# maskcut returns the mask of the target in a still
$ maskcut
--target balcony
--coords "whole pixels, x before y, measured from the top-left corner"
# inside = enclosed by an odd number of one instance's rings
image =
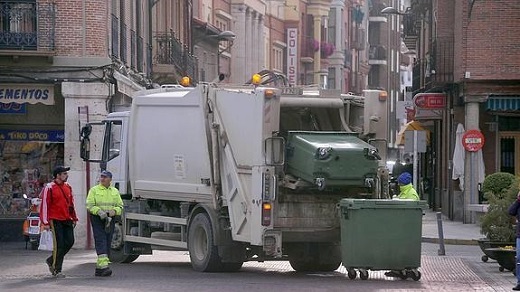
[[[197,61],[196,57],[192,55],[190,50],[185,44],[184,46],[172,31],[164,33],[157,33],[154,37],[156,41],[157,45],[156,55],[154,57],[154,64],[159,65],[173,65],[179,74],[190,76],[196,82],[195,78],[197,75]],[[158,72],[155,69],[154,72]]]
[[[313,59],[314,57],[315,52],[317,52],[320,48],[320,43],[311,36],[304,36],[302,39],[302,48],[301,57],[304,58],[308,58]]]
[[[406,46],[410,50],[417,50],[417,40],[419,36],[419,29],[421,25],[421,17],[415,14],[404,14],[403,17],[403,40]]]
[[[452,38],[439,38],[433,41],[432,47],[433,53],[432,66],[432,82],[434,82],[436,86],[441,86],[449,83],[453,83],[454,79],[454,42]]]
[[[0,4],[0,55],[54,56],[55,44],[56,12],[55,3],[36,3],[36,1],[2,1]]]
[[[454,44],[453,39],[449,38],[445,39],[439,38],[434,41],[432,45],[432,55],[416,61],[413,67],[413,90],[415,91],[421,89],[428,89],[434,87],[442,87],[454,82]]]
[[[365,49],[366,37],[366,30],[362,28],[358,27],[353,27],[351,33],[352,31],[351,38],[351,49],[353,49],[361,51]]]
[[[386,65],[387,63],[387,52],[386,47],[379,45],[375,45],[377,46],[370,46],[369,51],[369,64],[372,65]]]
[[[387,22],[387,16],[382,14],[381,11],[382,10],[387,6],[382,3],[375,3],[369,10],[369,21],[372,22]]]

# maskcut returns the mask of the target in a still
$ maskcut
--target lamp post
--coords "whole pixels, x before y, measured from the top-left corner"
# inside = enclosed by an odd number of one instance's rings
[[[212,82],[216,82],[216,80],[221,81],[226,77],[220,72],[220,58],[221,54],[227,51],[231,48],[236,37],[236,36],[233,32],[229,31],[224,31],[219,34],[218,40],[220,45],[220,41],[227,41],[228,43],[227,47],[226,47],[222,49],[219,48],[219,50],[217,54],[217,78]]]
[[[418,132],[414,131],[413,140],[413,171],[412,175],[413,179],[413,185],[416,190],[418,186],[418,166],[417,137],[417,133]],[[393,7],[387,7],[382,9],[380,13],[387,16],[392,15],[402,16],[409,14],[409,10],[402,12],[397,9]],[[391,30],[389,24],[388,29],[388,50],[392,53],[391,42]],[[388,85],[389,89],[393,82],[390,70],[388,70]],[[392,117],[394,118],[392,123],[389,123],[389,127],[391,124],[395,125],[397,118],[396,114]],[[391,103],[397,104],[397,102],[391,93]],[[397,64],[396,68],[400,68],[399,64]],[[399,42],[399,49],[400,47],[401,39]],[[396,92],[400,92],[400,90],[396,90]],[[391,61],[394,58],[390,58]],[[391,66],[392,64],[388,65]]]

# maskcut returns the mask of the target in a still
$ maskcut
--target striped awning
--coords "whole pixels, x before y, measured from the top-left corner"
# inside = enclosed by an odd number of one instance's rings
[[[510,95],[506,96],[490,96],[487,101],[486,104],[486,110],[491,111],[520,111],[520,95]]]

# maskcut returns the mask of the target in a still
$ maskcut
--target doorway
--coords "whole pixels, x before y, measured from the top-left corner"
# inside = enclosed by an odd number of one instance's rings
[[[500,164],[499,166],[500,172],[505,172],[510,173],[516,175],[520,175],[520,132],[500,132],[499,136],[500,138],[500,149]]]

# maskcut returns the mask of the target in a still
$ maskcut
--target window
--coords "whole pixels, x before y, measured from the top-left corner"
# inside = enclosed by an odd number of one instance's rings
[[[328,41],[336,46],[336,16],[338,9],[334,8],[331,8],[329,12],[328,27]]]
[[[110,160],[118,156],[121,150],[122,130],[122,125],[121,121],[112,121],[114,122],[110,122],[107,126],[107,131],[108,129],[110,131],[110,135],[109,140],[107,144],[109,147],[108,153],[109,157],[109,161]]]
[[[37,13],[35,1],[0,1],[0,49],[37,49]]]
[[[283,72],[283,60],[284,62],[283,53],[283,49],[275,46],[272,50],[272,69],[281,72]]]
[[[335,78],[336,76],[336,68],[334,67],[329,67],[328,70],[328,82],[327,80],[328,85],[327,89],[337,89],[336,86]]]

